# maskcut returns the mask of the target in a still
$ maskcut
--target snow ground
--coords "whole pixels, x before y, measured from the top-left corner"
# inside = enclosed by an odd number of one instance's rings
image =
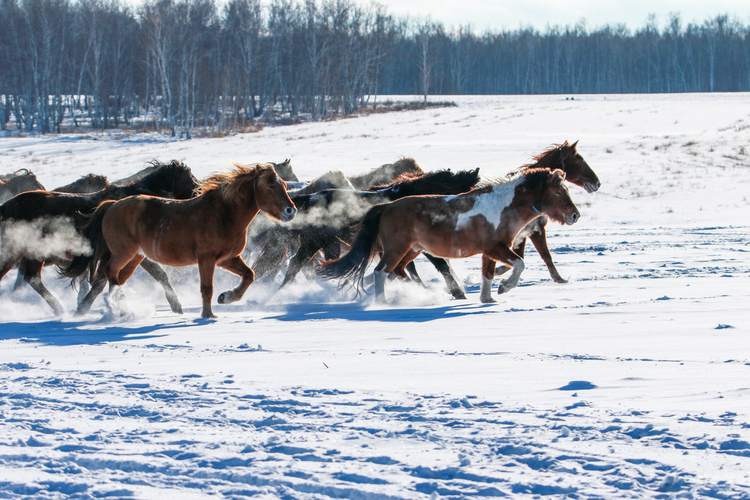
[[[187,313],[175,316],[150,279],[138,273],[125,287],[130,312],[125,319],[112,319],[100,298],[88,316],[57,318],[28,287],[13,293],[14,272],[0,286],[0,498],[196,498],[393,499],[497,497],[644,498],[750,498],[750,346],[747,308],[749,292],[750,94],[679,95],[460,97],[458,107],[381,115],[264,130],[256,134],[178,142],[155,136],[114,134],[0,139],[0,172],[29,167],[48,188],[64,184],[90,171],[125,178],[153,158],[184,160],[199,177],[229,166],[225,158],[248,162],[291,159],[298,176],[309,179],[335,167],[354,174],[404,156],[413,156],[425,170],[477,168],[487,177],[503,175],[553,143],[580,140],[579,150],[603,182],[597,194],[570,187],[583,219],[573,227],[548,226],[552,256],[569,284],[554,285],[534,249],[529,249],[521,285],[492,305],[479,304],[479,256],[452,262],[457,275],[463,278],[469,300],[453,302],[434,271],[418,262],[429,289],[391,282],[385,288],[391,304],[381,307],[300,275],[294,286],[276,293],[276,281],[254,283],[243,302],[213,306],[218,320],[199,320],[200,300],[195,269],[170,271]],[[48,269],[44,279],[71,312],[75,306],[75,294]],[[234,276],[218,271],[215,294],[235,284]]]

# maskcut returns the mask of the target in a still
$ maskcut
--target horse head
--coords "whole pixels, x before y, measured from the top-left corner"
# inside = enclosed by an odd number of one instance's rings
[[[255,202],[260,210],[266,213],[270,216],[283,222],[287,222],[293,219],[297,213],[297,209],[287,193],[287,189],[286,183],[276,172],[272,164],[259,165],[258,175],[253,182],[253,190]]]
[[[271,163],[276,171],[277,175],[285,181],[290,182],[299,182],[299,180],[292,168],[290,159],[286,159],[282,162],[278,163]]]
[[[548,171],[539,179],[540,192],[538,195],[538,206],[536,203],[532,206],[537,212],[544,213],[550,218],[562,224],[566,224],[571,225],[577,222],[580,217],[580,213],[571,198],[568,190],[564,183],[566,176],[565,172],[560,169],[552,171]]]
[[[589,193],[597,191],[601,185],[598,177],[584,159],[577,151],[578,140],[571,145],[565,140],[564,144],[558,147],[559,155],[560,168],[565,172],[567,181],[582,187]]]

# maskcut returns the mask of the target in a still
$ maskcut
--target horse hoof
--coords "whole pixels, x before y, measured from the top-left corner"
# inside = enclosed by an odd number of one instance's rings
[[[222,293],[221,293],[218,298],[218,302],[219,304],[223,304],[227,303],[227,301],[226,292]]]
[[[454,300],[465,300],[467,299],[466,295],[462,292],[455,292],[457,293],[453,293],[452,296]]]
[[[557,278],[553,278],[554,282],[560,284],[568,283],[568,280],[567,280],[563,278],[559,277]]]

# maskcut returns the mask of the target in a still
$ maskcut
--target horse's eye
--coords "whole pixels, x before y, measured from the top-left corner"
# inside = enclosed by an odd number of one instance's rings
[[[269,184],[269,188],[270,190],[274,190],[276,189],[276,185],[275,184],[271,184],[270,186]]]
[[[563,195],[562,194],[561,190],[556,190],[555,193],[556,194],[559,196]]]

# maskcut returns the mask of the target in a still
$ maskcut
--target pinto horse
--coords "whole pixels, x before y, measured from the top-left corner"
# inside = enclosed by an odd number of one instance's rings
[[[560,169],[566,173],[566,181],[584,188],[589,193],[597,191],[601,185],[598,177],[577,150],[578,140],[571,145],[566,141],[561,145],[555,145],[533,158],[533,162],[518,168],[516,172],[527,170],[533,168],[545,168],[551,170]],[[515,238],[512,248],[514,252],[523,257],[527,238],[531,240],[540,256],[547,267],[551,277],[556,283],[565,283],[566,281],[559,273],[555,266],[547,243],[546,230],[548,218],[545,214],[527,224]],[[511,269],[506,265],[499,265],[496,270],[496,275],[500,275]]]
[[[512,267],[513,271],[510,277],[499,285],[498,293],[503,293],[517,286],[524,264],[523,259],[511,249],[514,238],[526,224],[544,214],[552,219],[565,224],[574,224],[580,215],[564,185],[565,173],[560,170],[528,169],[513,176],[506,182],[489,184],[458,196],[412,196],[376,206],[369,210],[363,219],[359,233],[349,252],[342,259],[324,262],[317,271],[325,278],[332,279],[353,280],[358,292],[362,290],[365,270],[381,244],[382,256],[375,269],[375,288],[377,301],[384,301],[384,285],[386,276],[391,272],[406,279],[405,266],[422,252],[444,258],[468,257],[479,253],[483,254],[481,302],[494,302],[491,296],[491,286],[497,259]]]
[[[103,275],[110,284],[110,297],[114,288],[125,283],[145,256],[154,261],[172,266],[198,265],[202,300],[202,317],[214,317],[211,306],[214,268],[218,266],[240,276],[242,281],[235,289],[224,292],[218,298],[219,303],[231,303],[240,300],[254,279],[253,270],[246,265],[240,255],[245,245],[248,225],[261,210],[272,217],[285,222],[292,220],[297,211],[286,191],[286,183],[276,173],[271,164],[248,166],[235,163],[235,170],[212,175],[200,184],[197,198],[175,201],[149,196],[134,196],[115,202],[105,202],[98,207],[82,231],[94,248],[93,255],[75,257],[63,274],[69,277],[77,277],[89,270],[92,289],[79,306],[79,314],[89,309],[96,295],[104,285]]]
[[[3,235],[0,248],[0,280],[17,262],[24,275],[24,279],[49,305],[59,315],[63,313],[63,307],[42,282],[41,273],[45,262],[65,259],[67,253],[79,250],[84,241],[74,230],[84,224],[86,219],[83,213],[90,213],[104,200],[118,199],[137,194],[145,194],[184,199],[191,198],[198,183],[189,168],[180,162],[174,161],[168,164],[154,163],[156,169],[140,180],[123,186],[110,185],[101,191],[89,194],[72,194],[39,190],[23,192],[0,206],[0,230]],[[163,269],[149,261],[145,261],[143,268],[163,285],[172,310],[179,311],[180,305]]]

